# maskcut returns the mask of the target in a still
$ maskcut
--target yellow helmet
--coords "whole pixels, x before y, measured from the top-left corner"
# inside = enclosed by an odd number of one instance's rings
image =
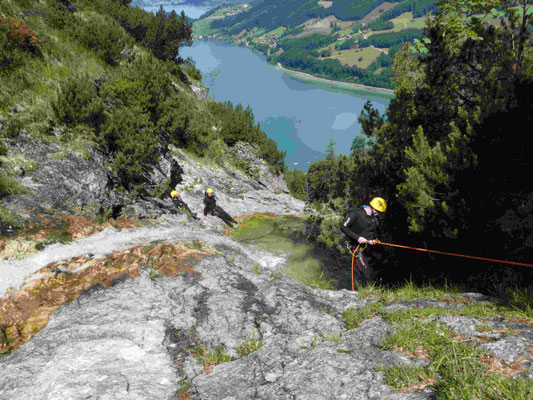
[[[213,193],[213,189],[211,188],[207,188],[206,193],[209,194]]]
[[[173,199],[174,198],[178,196],[178,192],[175,190],[171,192],[170,195]]]
[[[371,200],[370,205],[376,210],[383,213],[386,212],[387,204],[385,200],[383,198],[379,197],[376,197]]]

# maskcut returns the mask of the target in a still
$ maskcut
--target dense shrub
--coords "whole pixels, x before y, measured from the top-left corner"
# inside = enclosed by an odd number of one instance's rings
[[[367,47],[371,45],[378,47],[389,47],[411,41],[414,39],[419,38],[423,35],[423,30],[419,29],[410,29],[402,31],[375,35],[374,35],[366,39],[360,40],[359,44],[362,47]]]
[[[103,101],[97,94],[95,83],[86,75],[76,76],[67,78],[60,86],[58,93],[57,100],[53,102],[52,106],[56,119],[56,123],[72,126],[79,124],[86,124],[97,129],[104,121],[104,115],[105,105]]]
[[[80,42],[90,49],[91,49],[109,65],[117,65],[121,57],[121,53],[124,49],[133,47],[133,40],[117,22],[109,18],[104,18],[95,14],[89,21],[78,21],[77,25],[74,29],[74,33]]]
[[[25,53],[37,56],[41,55],[38,40],[35,33],[21,20],[16,20],[8,16],[0,16],[0,70],[7,69],[13,69],[23,64],[26,57]]]
[[[388,21],[383,21],[378,19],[369,23],[368,22],[367,28],[371,29],[373,31],[385,30],[392,29],[394,28],[394,24],[392,22]]]
[[[285,181],[290,193],[292,196],[303,201],[307,200],[306,199],[306,175],[303,171],[297,170],[288,170],[284,173]]]
[[[168,15],[164,12],[162,6],[156,14],[154,22],[150,25],[146,35],[145,43],[153,52],[156,57],[162,60],[175,60],[178,56],[179,48],[181,42],[190,42],[192,33],[192,25],[187,22],[185,15],[183,10],[179,17],[174,10]]]
[[[254,116],[249,106],[245,110],[241,104],[234,106],[230,101],[222,103],[212,103],[210,108],[220,128],[220,134],[227,145],[232,146],[239,141],[243,141],[256,144],[259,148],[263,157],[273,168],[277,172],[282,172],[285,168],[284,160],[285,153],[278,150],[276,142],[267,137],[267,136],[254,121]]]
[[[107,146],[113,153],[112,167],[118,176],[123,187],[128,190],[132,190],[145,182],[146,175],[150,172],[154,165],[159,162],[159,153],[158,148],[159,142],[159,138],[153,134],[153,126],[149,120],[148,115],[132,108],[117,108],[111,112],[103,131],[103,137]]]

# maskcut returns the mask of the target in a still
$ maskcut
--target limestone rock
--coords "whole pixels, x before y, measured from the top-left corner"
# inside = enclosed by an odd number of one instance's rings
[[[424,365],[424,361],[382,348],[381,341],[394,327],[378,316],[366,319],[355,329],[347,330],[341,314],[349,308],[361,309],[373,301],[360,299],[348,290],[335,291],[310,288],[282,275],[286,257],[236,242],[215,230],[179,216],[165,216],[158,225],[131,231],[105,231],[74,244],[51,247],[38,256],[17,262],[16,269],[47,266],[51,263],[90,253],[91,262],[80,263],[75,269],[58,266],[53,272],[42,270],[35,279],[67,279],[83,271],[105,255],[121,252],[123,260],[129,259],[130,266],[137,265],[141,276],[116,278],[108,288],[97,282],[50,312],[48,323],[13,353],[0,358],[0,399],[79,399],[89,397],[103,399],[173,399],[177,397],[200,400],[237,399],[432,399],[436,395],[430,388],[408,393],[395,392],[385,384],[382,367],[401,365]],[[532,330],[521,324],[521,332],[497,337],[491,342],[477,341],[479,320],[471,317],[440,315],[435,318],[477,345],[491,351],[505,362],[521,361],[528,352]],[[170,252],[170,245],[160,246],[161,242],[176,243],[208,250],[180,273],[170,276],[154,273],[153,263],[160,257],[150,252],[155,245]],[[412,300],[411,308],[443,307],[447,303],[424,300]],[[403,301],[387,306],[387,311],[408,309],[409,301]],[[512,330],[515,322],[491,320],[496,331],[503,325]],[[118,266],[107,259],[98,275],[102,279],[103,270],[115,271]],[[144,242],[152,258],[136,259]],[[521,363],[531,376],[531,361]],[[0,269],[13,263],[0,261]],[[262,265],[258,272],[253,268]]]
[[[249,152],[247,156],[262,172],[257,179],[234,169],[228,164],[208,166],[179,150],[161,149],[160,162],[145,176],[146,188],[141,200],[131,198],[127,192],[119,190],[120,181],[106,165],[109,157],[90,148],[84,155],[62,148],[53,143],[38,142],[22,134],[7,143],[9,159],[25,158],[32,164],[31,169],[15,165],[12,173],[27,190],[28,194],[9,196],[3,199],[3,206],[25,216],[30,221],[38,223],[42,215],[50,215],[57,212],[73,213],[90,211],[95,214],[105,212],[114,217],[121,215],[143,218],[156,218],[166,214],[177,212],[167,192],[158,191],[158,187],[177,187],[184,199],[195,212],[201,213],[203,209],[203,194],[206,187],[211,186],[216,190],[220,206],[231,214],[244,215],[269,212],[281,214],[292,213],[303,213],[304,203],[291,197],[288,193],[282,176],[275,177],[268,170],[264,161]],[[246,145],[241,145],[239,149],[246,149]],[[220,225],[215,218],[212,223]]]
[[[377,319],[368,321],[355,330],[346,332],[338,311],[360,302],[348,291],[330,292],[309,288],[287,278],[275,279],[268,275],[250,272],[259,254],[215,233],[204,231],[201,238],[220,252],[206,257],[194,266],[195,273],[184,273],[172,277],[151,278],[148,269],[142,269],[140,278],[118,280],[109,289],[97,284],[73,301],[58,308],[51,315],[45,328],[12,354],[0,359],[0,397],[13,400],[33,398],[60,399],[77,399],[89,396],[102,399],[172,399],[186,383],[190,399],[291,399],[295,398],[332,399],[430,399],[430,392],[398,396],[385,384],[377,366],[412,363],[406,357],[374,346],[389,327],[384,321]],[[226,355],[226,362],[220,363],[205,356],[219,347]],[[243,344],[255,340],[262,345],[247,354],[242,353]]]
[[[282,175],[276,175],[271,172],[263,159],[259,157],[258,152],[254,145],[247,143],[240,142],[231,148],[231,152],[239,159],[249,164],[250,174],[256,178],[257,182],[266,188],[272,189],[276,192],[290,193],[288,189]]]

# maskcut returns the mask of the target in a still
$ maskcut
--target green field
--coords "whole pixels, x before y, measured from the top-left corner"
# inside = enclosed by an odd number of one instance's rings
[[[203,36],[208,35],[217,31],[210,28],[211,22],[211,20],[207,20],[204,19],[196,21],[193,24],[193,35],[199,36]]]
[[[339,50],[335,50],[335,45],[334,43],[326,47],[319,49],[321,51],[328,49],[332,50],[332,55],[329,57],[318,58],[322,60],[329,58],[332,59],[338,59],[343,65],[354,66],[361,69],[365,69],[369,67],[382,53],[380,50],[370,47],[359,49]]]

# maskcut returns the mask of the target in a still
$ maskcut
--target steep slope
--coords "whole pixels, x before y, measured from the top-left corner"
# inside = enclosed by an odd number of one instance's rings
[[[285,238],[272,239],[303,247],[309,244],[298,235],[306,205],[288,195],[278,164],[264,161],[275,152],[256,130],[230,130],[252,124],[249,115],[210,102],[192,67],[159,60],[129,37],[130,50],[110,42],[113,57],[85,42],[61,42],[60,24],[50,32],[46,19],[57,15],[37,7],[54,7],[55,1],[20,1],[28,8],[15,14],[37,32],[44,32],[48,42],[41,42],[41,53],[21,58],[21,67],[1,76],[12,99],[2,92],[2,219],[8,235],[0,239],[0,399],[295,399],[413,399],[482,397],[525,398],[531,397],[533,324],[530,305],[518,298],[513,307],[505,307],[484,296],[410,287],[393,290],[360,287],[357,292],[318,289],[287,277],[294,255],[288,250],[257,244],[258,231],[246,217],[237,234],[229,233],[219,219],[210,216],[204,225],[176,210],[167,193],[176,187],[194,212],[201,213],[204,188],[213,187],[220,203],[233,217],[270,213],[264,219],[290,218],[294,223]],[[78,5],[62,1],[61,16],[88,29],[91,23],[116,27],[113,16],[85,8],[94,3],[105,8],[107,3],[81,1]],[[26,74],[39,78],[19,91]],[[16,10],[20,2],[1,2],[0,6]],[[68,114],[50,105],[60,103],[75,114]],[[154,153],[136,152],[140,142]],[[76,66],[76,76],[69,84],[69,68]],[[150,155],[141,165],[135,161]]]
[[[55,253],[56,262],[41,270],[38,278],[0,302],[2,314],[11,316],[13,325],[26,314],[27,322],[2,328],[2,334],[12,338],[18,349],[0,359],[0,399],[77,399],[81,398],[186,399],[428,399],[448,393],[506,394],[505,398],[531,395],[533,323],[522,313],[499,307],[484,296],[412,289],[390,293],[361,289],[360,293],[315,289],[289,279],[282,272],[291,255],[281,252],[274,254],[234,240],[184,217],[166,217],[150,228],[123,232],[105,231],[89,240],[44,251],[48,257]]]

